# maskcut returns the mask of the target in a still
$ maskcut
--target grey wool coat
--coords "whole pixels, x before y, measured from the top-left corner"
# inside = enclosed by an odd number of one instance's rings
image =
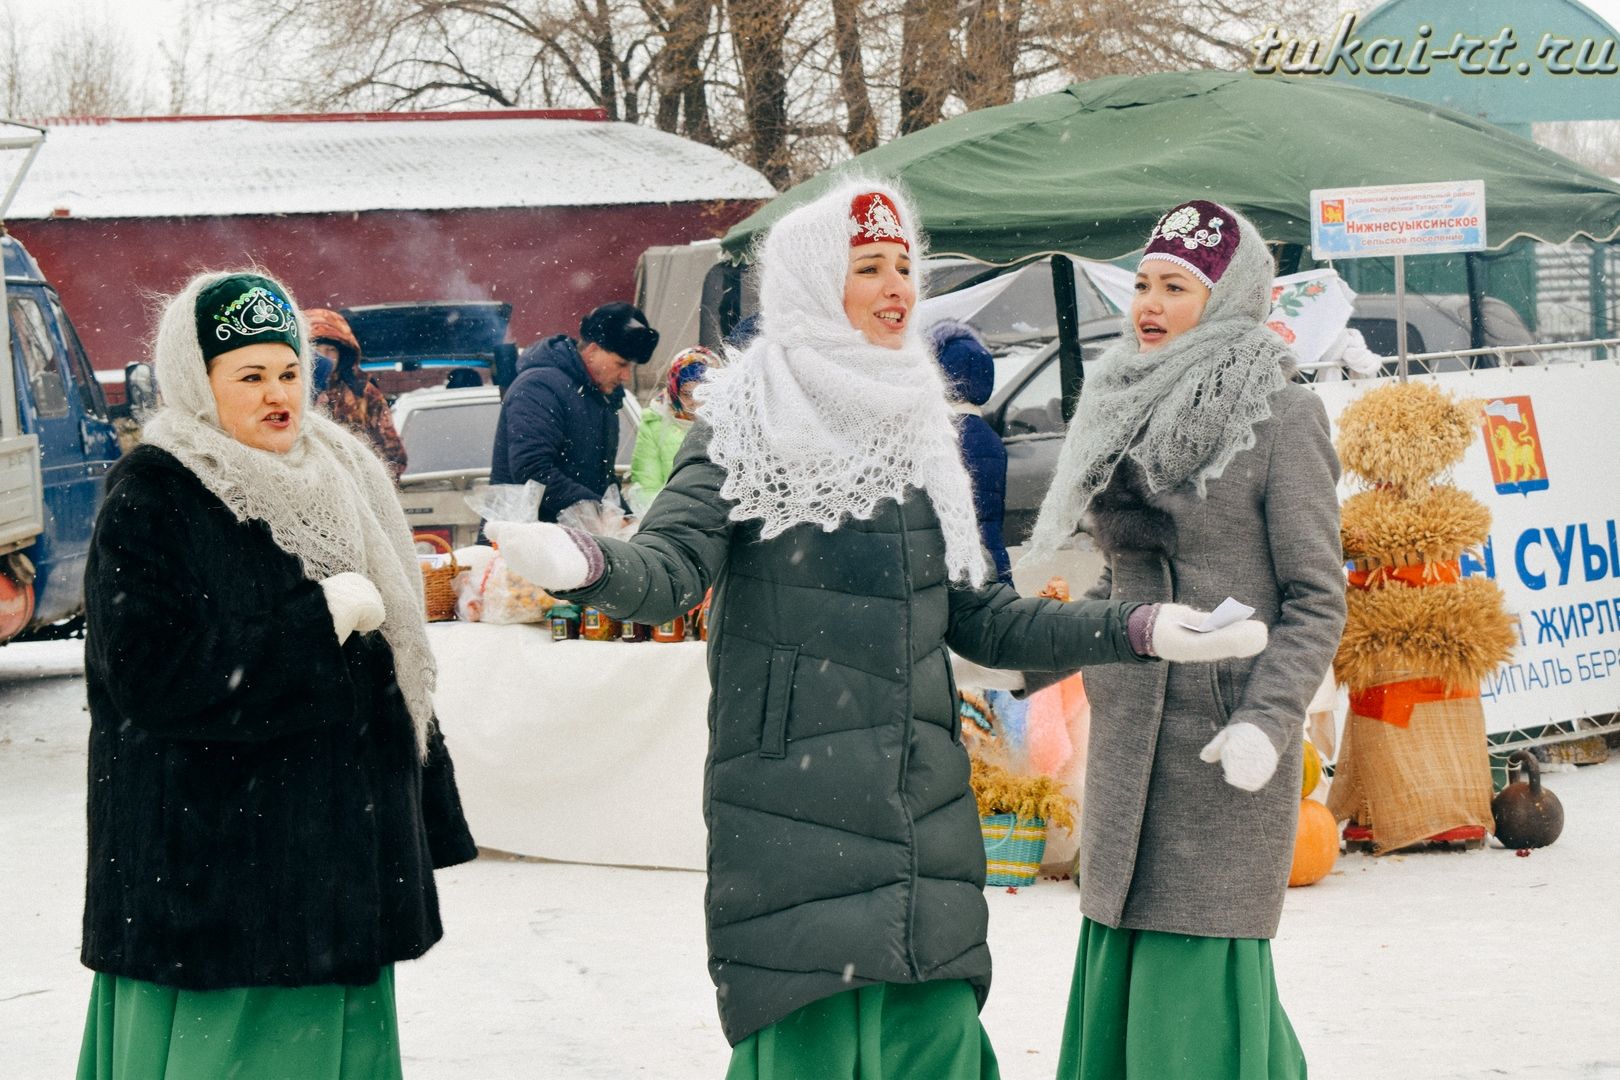
[[[1301,385],[1289,383],[1272,396],[1272,416],[1254,427],[1255,446],[1238,454],[1202,499],[1190,483],[1151,496],[1127,457],[1112,483],[1092,503],[1090,529],[1107,556],[1105,574],[1088,596],[1175,602],[1210,611],[1229,595],[1251,606],[1270,629],[1269,645],[1258,657],[1209,663],[1085,669],[1092,715],[1081,833],[1082,909],[1089,918],[1104,925],[1210,937],[1271,938],[1277,931],[1292,855],[1299,799],[1304,710],[1332,660],[1345,619],[1345,586],[1336,489],[1339,468],[1322,402]],[[1250,722],[1267,734],[1281,759],[1272,781],[1254,794],[1226,784],[1220,765],[1201,762],[1198,752],[1226,723]]]
[[[720,490],[726,474],[707,457],[708,430],[700,421],[678,455],[672,476],[630,542],[603,541],[605,576],[569,598],[639,622],[658,623],[692,609],[713,583],[708,662],[712,690],[703,807],[708,829],[706,916],[711,970],[725,1034],[733,1044],[816,1000],[862,985],[967,978],[984,1000],[992,969],[986,941],[985,858],[945,645],[981,664],[1049,671],[1136,659],[1124,627],[1133,604],[1022,599],[1000,584],[975,591],[947,584],[942,533],[929,501],[919,494],[829,532],[804,524],[764,541],[757,522],[733,522]]]

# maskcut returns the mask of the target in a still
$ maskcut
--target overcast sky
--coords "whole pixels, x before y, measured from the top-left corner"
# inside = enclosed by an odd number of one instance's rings
[[[8,9],[25,29],[26,40],[37,41],[50,37],[46,29],[70,20],[75,13],[84,12],[104,21],[133,43],[156,89],[156,73],[162,69],[159,46],[172,32],[186,6],[185,0],[22,0],[0,0],[0,9]],[[1341,0],[1322,0],[1321,9],[1324,13],[1321,26],[1280,27],[1282,33],[1300,36],[1323,35],[1332,32],[1334,20],[1330,13],[1341,6]],[[1620,27],[1620,0],[1586,0],[1585,6],[1615,27]],[[1438,12],[1456,12],[1459,0],[1432,0],[1432,10]],[[1366,13],[1377,7],[1381,0],[1367,0],[1357,7]],[[220,105],[220,111],[235,111],[234,105]],[[31,32],[36,26],[41,32]]]

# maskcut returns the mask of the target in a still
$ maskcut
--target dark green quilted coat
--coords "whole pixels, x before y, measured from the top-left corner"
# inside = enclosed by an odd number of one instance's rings
[[[706,457],[708,431],[700,424],[683,447],[671,479],[631,542],[603,541],[607,571],[597,584],[568,597],[639,622],[658,623],[689,610],[714,586],[708,659],[712,691],[703,807],[709,833],[706,911],[711,967],[725,1033],[733,1044],[813,1001],[858,985],[962,978],[975,984],[982,1002],[990,980],[984,854],[944,646],[982,664],[1024,670],[1071,670],[1083,664],[1136,659],[1123,631],[1131,603],[1027,601],[999,584],[975,591],[947,585],[942,534],[930,503],[919,494],[830,532],[803,525],[762,541],[757,522],[731,522],[720,490],[725,472]]]

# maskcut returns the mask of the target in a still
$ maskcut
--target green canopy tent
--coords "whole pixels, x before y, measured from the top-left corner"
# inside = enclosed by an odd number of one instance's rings
[[[917,203],[935,254],[957,254],[993,264],[1013,264],[1050,253],[1111,260],[1136,250],[1162,211],[1187,197],[1211,197],[1246,213],[1271,240],[1296,247],[1281,260],[1286,273],[1310,241],[1309,194],[1312,189],[1473,179],[1485,181],[1489,247],[1496,250],[1522,236],[1559,244],[1580,237],[1606,242],[1620,234],[1620,185],[1549,151],[1479,120],[1434,105],[1325,81],[1225,72],[1199,71],[1099,79],[1013,104],[968,113],[869,151],[786,192],[734,227],[722,242],[731,257],[745,260],[753,242],[777,219],[850,173],[880,175],[902,182]],[[1053,259],[1063,332],[1063,303],[1072,304],[1069,260]],[[1077,345],[1063,341],[1064,386],[1074,386],[1079,374]]]
[[[851,172],[891,177],[905,185],[920,209],[935,254],[955,254],[1004,265],[1056,251],[1093,259],[1112,259],[1136,250],[1162,210],[1188,197],[1208,195],[1250,216],[1271,241],[1309,245],[1308,197],[1311,189],[1474,179],[1486,181],[1489,246],[1494,250],[1521,236],[1557,243],[1581,236],[1604,242],[1620,234],[1620,185],[1500,128],[1438,106],[1324,81],[1202,71],[1099,79],[1012,104],[968,113],[876,148],[791,189],[734,227],[722,241],[726,252],[740,256],[777,218]]]

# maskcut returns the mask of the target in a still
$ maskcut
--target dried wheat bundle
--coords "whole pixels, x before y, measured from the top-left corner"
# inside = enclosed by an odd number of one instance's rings
[[[1369,392],[1346,407],[1340,417],[1337,449],[1344,468],[1371,483],[1413,489],[1427,486],[1433,477],[1459,463],[1477,431],[1478,407],[1476,402],[1459,402],[1430,383],[1417,381],[1391,384]]]
[[[1501,588],[1488,578],[1474,577],[1448,584],[1416,589],[1397,584],[1365,590],[1351,589],[1348,594],[1348,616],[1335,663],[1336,677],[1355,692],[1390,680],[1393,672],[1417,672],[1457,688],[1472,688],[1509,657],[1516,641],[1512,618],[1505,613]]]
[[[1393,489],[1379,488],[1355,494],[1344,502],[1341,515],[1341,536],[1346,557],[1365,566],[1402,566],[1414,561],[1435,563],[1455,561],[1463,552],[1478,549],[1489,536],[1490,514],[1486,506],[1470,494],[1448,486],[1437,486],[1418,494],[1403,495]]]

